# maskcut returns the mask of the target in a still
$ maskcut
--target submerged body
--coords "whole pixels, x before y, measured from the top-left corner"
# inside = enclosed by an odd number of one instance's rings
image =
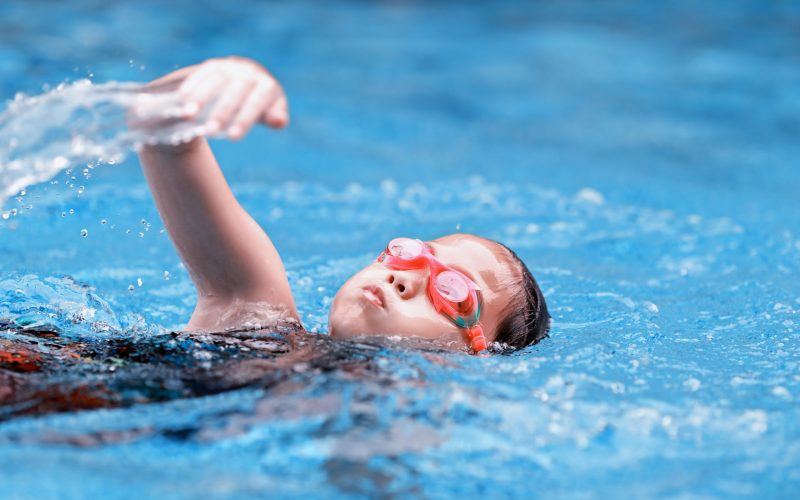
[[[266,330],[230,331],[223,334],[178,332],[140,338],[119,338],[112,340],[76,340],[55,329],[23,327],[0,319],[0,330],[5,335],[0,341],[0,421],[23,415],[39,415],[69,411],[120,407],[216,394],[245,387],[260,389],[273,389],[301,371],[312,373],[334,370],[357,372],[362,377],[376,369],[370,360],[378,346],[351,342],[335,342],[324,336],[308,333],[289,323]]]

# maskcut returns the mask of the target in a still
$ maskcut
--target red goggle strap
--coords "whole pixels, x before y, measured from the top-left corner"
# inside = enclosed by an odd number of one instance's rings
[[[480,324],[477,324],[468,330],[467,334],[470,341],[470,345],[472,349],[476,354],[486,349],[487,347],[487,342]]]

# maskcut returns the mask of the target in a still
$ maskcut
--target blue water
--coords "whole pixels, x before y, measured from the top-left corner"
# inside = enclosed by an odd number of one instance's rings
[[[0,424],[0,492],[11,498],[67,497],[349,497],[407,495],[426,497],[796,497],[800,490],[800,283],[800,219],[798,213],[800,133],[800,9],[790,2],[552,3],[478,2],[114,2],[32,3],[10,0],[0,3],[0,90],[6,98],[85,77],[100,81],[143,81],[208,57],[237,53],[264,61],[287,87],[293,115],[292,126],[282,133],[258,130],[241,143],[213,145],[239,200],[270,234],[282,254],[307,328],[324,334],[330,298],[349,275],[371,260],[392,235],[431,237],[461,230],[504,241],[526,260],[544,291],[553,317],[551,338],[512,356],[483,357],[387,348],[372,357],[378,375],[286,368],[286,381],[277,388],[256,385],[213,395],[121,408],[12,418]],[[0,317],[48,322],[89,343],[119,336],[146,340],[182,326],[193,310],[194,290],[164,231],[134,156],[121,164],[90,169],[80,165],[4,204],[19,213],[0,223]]]

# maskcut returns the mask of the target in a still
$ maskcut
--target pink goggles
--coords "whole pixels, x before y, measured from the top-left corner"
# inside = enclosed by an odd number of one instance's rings
[[[427,291],[436,311],[442,314],[459,327],[466,329],[471,348],[477,353],[487,348],[487,342],[479,321],[482,304],[480,289],[477,284],[462,273],[446,265],[434,256],[432,248],[418,239],[404,238],[397,238],[390,241],[386,249],[380,255],[377,260],[392,269],[403,270],[430,269]]]

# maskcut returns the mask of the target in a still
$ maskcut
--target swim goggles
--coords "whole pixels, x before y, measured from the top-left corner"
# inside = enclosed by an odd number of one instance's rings
[[[479,286],[462,273],[448,266],[434,256],[432,248],[420,240],[408,238],[397,238],[390,241],[387,247],[376,260],[389,268],[397,270],[412,270],[430,268],[430,274],[427,287],[427,293],[437,312],[445,316],[458,327],[466,329],[471,348],[477,353],[487,348],[487,342],[479,321],[482,304],[482,300]]]

